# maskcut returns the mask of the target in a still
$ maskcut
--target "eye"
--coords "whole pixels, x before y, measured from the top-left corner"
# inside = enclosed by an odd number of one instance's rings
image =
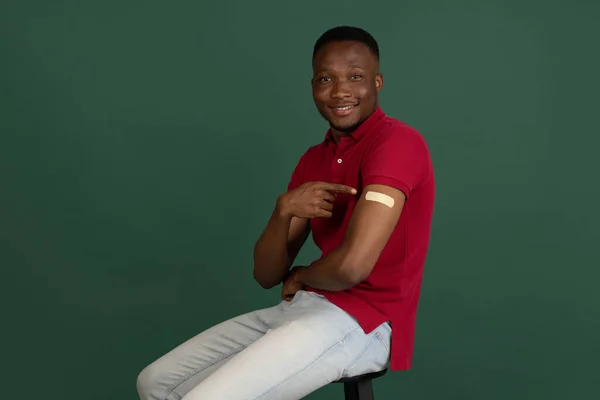
[[[331,79],[328,77],[321,77],[317,79],[319,80],[319,82],[325,83],[323,82],[327,82]]]
[[[357,80],[362,78],[362,76],[358,74],[353,74],[351,77],[352,80]]]

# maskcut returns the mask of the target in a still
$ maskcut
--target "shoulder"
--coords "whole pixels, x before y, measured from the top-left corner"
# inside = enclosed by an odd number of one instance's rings
[[[321,145],[313,145],[300,152],[298,160],[294,169],[287,187],[288,191],[293,189],[297,187],[303,183],[306,179],[307,171],[310,172],[311,166],[316,158],[315,153],[320,152],[319,147]]]
[[[415,142],[427,147],[426,141],[423,135],[414,127],[400,120],[390,117],[386,117],[381,128],[378,133],[379,140],[388,141],[393,141],[397,143],[407,142],[408,143]]]
[[[362,159],[361,172],[365,184],[379,183],[397,187],[404,191],[408,198],[413,189],[417,188],[432,175],[433,167],[428,147],[423,135],[416,129],[401,121],[388,117],[373,131]]]
[[[425,137],[414,127],[398,119],[386,116],[375,131],[369,146],[369,150],[379,152],[385,148],[387,153],[397,151],[402,153],[411,152],[416,152],[422,156],[429,158],[429,148]]]
[[[299,163],[308,162],[312,159],[314,160],[316,158],[320,157],[322,154],[325,146],[324,143],[317,143],[319,144],[312,145],[305,148],[300,152]]]

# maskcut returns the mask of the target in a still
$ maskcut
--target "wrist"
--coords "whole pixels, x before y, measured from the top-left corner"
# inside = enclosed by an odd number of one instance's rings
[[[304,285],[303,278],[306,272],[307,267],[305,266],[297,266],[293,268],[292,279],[296,282]]]
[[[289,210],[288,202],[285,194],[278,197],[276,204],[275,211],[277,215],[281,218],[291,219],[292,215],[292,214]]]

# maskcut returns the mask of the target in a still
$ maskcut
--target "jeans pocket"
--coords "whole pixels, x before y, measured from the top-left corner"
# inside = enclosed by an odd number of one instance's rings
[[[390,352],[391,332],[391,328],[389,324],[388,323],[384,323],[375,331],[375,336],[388,354],[388,356]]]
[[[365,345],[345,370],[344,369],[343,377],[350,377],[368,373],[381,371],[388,365],[390,357],[390,343],[391,331],[388,325],[383,324],[367,336],[367,340]]]

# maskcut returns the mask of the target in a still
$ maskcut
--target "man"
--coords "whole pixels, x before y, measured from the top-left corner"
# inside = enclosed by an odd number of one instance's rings
[[[206,330],[152,363],[138,376],[138,391],[142,400],[182,399],[187,400],[298,399],[339,378],[382,370],[389,365],[392,370],[405,370],[411,367],[416,313],[434,203],[434,174],[427,146],[421,135],[409,126],[385,115],[378,104],[378,92],[383,88],[383,77],[379,69],[379,49],[376,41],[364,30],[351,27],[338,27],[324,33],[314,46],[312,88],[315,105],[330,127],[323,142],[307,149],[293,172],[288,190],[278,198],[274,211],[255,247],[254,260],[254,277],[263,288],[270,289],[283,282],[281,304],[233,318]],[[310,232],[323,255],[309,266],[291,266]]]

